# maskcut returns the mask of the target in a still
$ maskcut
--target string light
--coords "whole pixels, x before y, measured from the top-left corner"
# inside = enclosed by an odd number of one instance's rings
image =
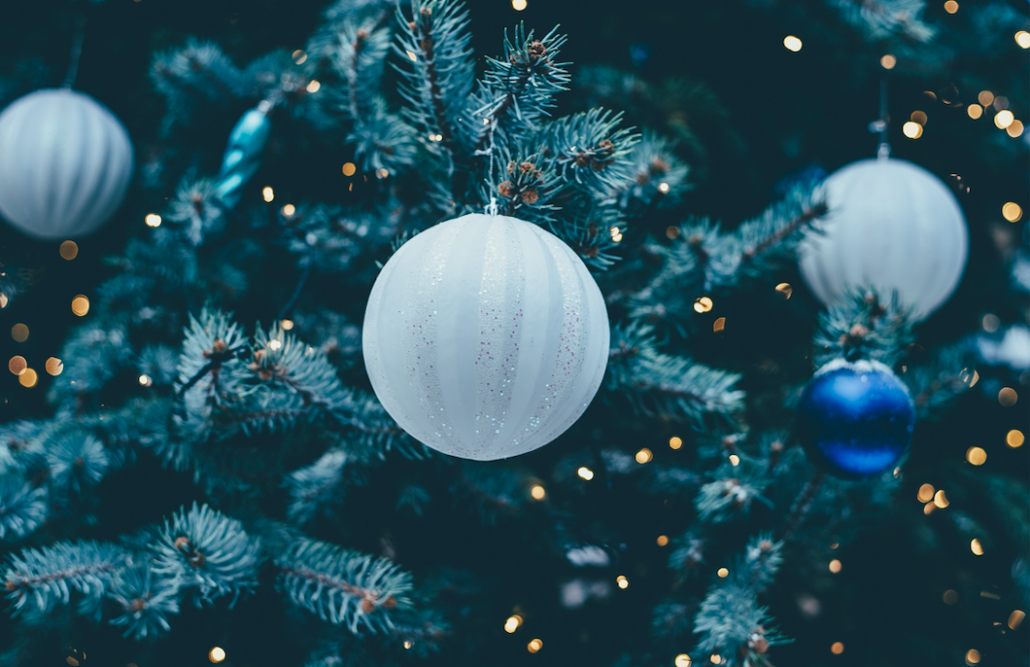
[[[635,456],[635,460],[640,464],[644,464],[652,460],[654,454],[647,448],[643,448],[637,452]]]
[[[893,69],[896,66],[897,60],[895,56],[891,54],[886,54],[880,58],[880,62],[881,66],[886,69],[889,70]]]
[[[1010,387],[1004,387],[999,391],[998,398],[1000,404],[1004,407],[1010,407],[1016,404],[1018,400],[1018,395],[1016,391]]]
[[[1021,30],[1014,34],[1015,41],[1021,48],[1026,49],[1030,49],[1030,34],[1026,31]]]
[[[923,134],[923,129],[921,125],[914,122],[910,121],[905,123],[902,128],[903,134],[910,139],[917,139]]]
[[[957,603],[958,599],[958,595],[956,591],[952,589],[948,589],[943,593],[942,598],[943,602],[948,605],[953,605]]]
[[[800,51],[802,47],[802,41],[794,35],[789,35],[784,38],[783,43],[784,47],[790,51],[795,53]]]
[[[917,498],[919,501],[924,503],[932,500],[935,492],[933,485],[927,483],[922,485],[921,485],[918,491]]]
[[[841,571],[842,567],[841,560],[835,559],[830,561],[828,568],[830,572],[835,574]]]
[[[970,546],[971,550],[975,555],[979,556],[984,554],[983,547],[978,539],[975,538],[971,541]]]
[[[784,299],[789,299],[792,294],[792,286],[788,283],[779,283],[775,288],[776,291],[784,295]]]
[[[544,499],[546,495],[546,491],[542,485],[537,484],[532,486],[530,490],[530,494],[532,498],[539,501]]]
[[[1009,447],[1014,449],[1020,447],[1025,441],[1024,435],[1020,430],[1012,429],[1006,435],[1006,443]]]
[[[408,650],[413,646],[413,642],[409,640],[405,640],[403,643],[403,649]]]
[[[682,439],[676,436],[674,436],[669,439],[669,447],[672,449],[677,450],[681,448],[683,443]]]
[[[526,9],[527,5],[527,0],[512,0],[512,7],[517,11],[522,11]]]
[[[704,313],[708,312],[712,309],[713,305],[712,299],[706,296],[704,296],[697,299],[694,304],[694,310],[699,313]]]
[[[724,568],[719,568],[717,571],[717,576],[720,578],[727,578],[729,574],[729,570],[727,568],[723,567]]]
[[[1010,126],[1014,120],[1014,114],[1010,111],[1006,109],[998,112],[994,118],[995,125],[1000,129],[1004,129]]]
[[[353,162],[348,162],[343,165],[342,170],[343,174],[348,177],[353,176],[356,172],[356,166]]]
[[[954,0],[947,0],[944,4],[944,8],[946,12],[950,14],[954,14],[958,11],[959,7],[958,3]]]
[[[1002,208],[1002,214],[1005,219],[1010,222],[1016,222],[1022,217],[1022,209],[1016,202],[1006,202]]]
[[[970,118],[975,120],[980,118],[983,113],[983,107],[975,103],[971,104],[967,107],[967,113]]]
[[[584,466],[585,467],[580,467],[577,471],[577,475],[583,479],[588,481],[593,479],[594,475],[593,471],[588,468]]]
[[[90,305],[89,300],[86,296],[80,294],[73,298],[71,305],[72,312],[79,317],[84,316],[88,313]]]
[[[59,252],[62,258],[68,261],[75,259],[78,253],[78,246],[74,241],[66,240],[60,245]]]
[[[832,644],[830,649],[832,654],[839,655],[843,653],[844,647],[843,643],[838,641]]]
[[[1006,128],[1006,132],[1009,136],[1013,138],[1017,138],[1021,136],[1024,130],[1024,125],[1020,120],[1016,119]]]
[[[145,216],[145,223],[148,227],[155,228],[159,227],[162,223],[162,218],[159,214],[151,213]]]
[[[718,654],[712,654],[710,657],[710,661],[714,664],[720,664],[722,661],[722,657]]]
[[[12,327],[11,332],[12,339],[16,342],[25,342],[29,336],[29,329],[24,323],[17,323]]]
[[[616,579],[618,587],[621,589],[626,589],[629,585],[628,579],[624,575],[619,575]]]
[[[38,380],[38,376],[35,370],[31,368],[26,368],[19,376],[19,383],[26,388],[30,388],[35,386]]]
[[[523,620],[521,616],[516,614],[511,616],[505,621],[504,628],[507,633],[511,634],[515,632],[521,625]]]
[[[265,186],[262,190],[262,197],[265,202],[269,202],[273,201],[274,197],[274,193],[273,188],[269,186]]]
[[[527,650],[531,653],[537,653],[542,648],[543,644],[542,640],[538,639],[534,639],[529,642],[527,646]]]
[[[1012,611],[1008,618],[1007,623],[1008,627],[1013,630],[1018,630],[1022,622],[1025,618],[1026,614],[1021,610],[1015,609],[1017,610]]]
[[[979,663],[981,659],[980,653],[975,649],[970,649],[965,656],[965,660],[967,665],[975,665]]]
[[[59,358],[51,357],[45,361],[45,368],[48,374],[55,376],[60,375],[63,371],[63,363]]]
[[[687,654],[680,654],[675,657],[674,662],[674,667],[690,667],[692,663],[690,656]]]
[[[985,463],[987,456],[986,451],[979,447],[974,446],[966,450],[966,460],[971,464],[975,466],[979,466]]]
[[[280,323],[281,328],[286,331],[292,330],[295,325],[293,321],[288,319],[283,319]]]
[[[19,355],[15,355],[9,360],[8,367],[10,372],[15,375],[21,375],[27,368],[27,362],[25,358]]]
[[[656,542],[659,547],[665,547],[669,542],[669,538],[665,535],[661,535],[657,538]]]
[[[733,467],[737,467],[740,463],[740,459],[738,455],[734,454],[733,454],[729,456],[729,460],[730,462]]]
[[[211,663],[218,663],[222,662],[226,658],[226,654],[225,650],[218,646],[212,648],[209,652],[208,657]]]
[[[281,212],[285,217],[289,217],[293,216],[296,210],[295,206],[291,204],[287,204],[282,207]]]
[[[271,350],[279,350],[282,346],[282,342],[277,339],[273,339],[269,341],[268,346]]]
[[[321,85],[319,81],[315,80],[311,80],[306,87],[307,93],[315,93],[320,89]]]
[[[667,194],[669,192],[670,188],[669,184],[665,182],[663,182],[659,184],[658,188],[659,192],[663,194]]]
[[[307,54],[303,50],[297,49],[292,54],[292,58],[296,64],[303,64],[307,59]]]
[[[615,242],[619,242],[622,240],[623,236],[620,230],[617,226],[612,226],[609,231],[612,239]]]
[[[934,505],[942,509],[948,507],[950,503],[946,497],[944,490],[938,490],[934,497]]]
[[[994,100],[994,96],[992,92],[988,90],[984,90],[978,93],[977,99],[979,103],[985,107],[991,105]]]

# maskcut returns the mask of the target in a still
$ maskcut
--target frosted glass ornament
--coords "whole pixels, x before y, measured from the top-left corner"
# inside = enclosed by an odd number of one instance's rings
[[[113,215],[123,200],[132,175],[133,148],[124,126],[108,109],[87,95],[66,88],[40,90],[18,99],[0,113],[0,215],[17,229],[35,238],[55,240],[81,237],[96,230]]]
[[[824,183],[830,213],[822,227],[826,234],[810,233],[801,249],[800,270],[807,284],[824,304],[831,305],[844,293],[846,287],[875,286],[885,295],[896,289],[900,300],[912,310],[914,319],[923,319],[943,304],[953,293],[963,273],[968,253],[968,230],[961,206],[947,186],[927,170],[904,160],[880,158],[859,161],[848,165],[831,175]]]
[[[363,356],[375,394],[395,421],[412,437],[441,452],[461,458],[489,461],[514,456],[539,448],[561,435],[581,416],[597,392],[605,371],[609,352],[609,325],[604,298],[583,262],[563,241],[536,225],[508,217],[472,214],[436,225],[411,239],[388,261],[375,282],[367,306],[363,328]]]

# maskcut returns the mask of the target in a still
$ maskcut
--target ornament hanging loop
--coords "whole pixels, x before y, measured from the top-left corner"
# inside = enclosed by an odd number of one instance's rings
[[[69,57],[69,63],[65,78],[62,87],[68,89],[73,87],[77,74],[85,33],[86,16],[83,13],[76,18],[74,35]]]
[[[888,114],[888,84],[887,73],[883,72],[881,76],[880,85],[880,94],[879,119],[873,123],[871,123],[869,128],[871,132],[878,132],[880,135],[880,141],[877,151],[877,158],[881,160],[889,159],[891,149],[888,138],[889,115]]]
[[[498,214],[499,210],[495,197],[491,197],[490,201],[491,202],[484,207],[484,212],[486,215],[495,216]]]

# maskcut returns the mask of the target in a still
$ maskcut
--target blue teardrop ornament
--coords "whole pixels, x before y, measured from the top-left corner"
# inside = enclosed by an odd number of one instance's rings
[[[239,201],[244,187],[260,167],[262,156],[271,128],[271,123],[263,106],[246,111],[230,134],[220,171],[216,179],[216,194],[227,209],[233,209]]]

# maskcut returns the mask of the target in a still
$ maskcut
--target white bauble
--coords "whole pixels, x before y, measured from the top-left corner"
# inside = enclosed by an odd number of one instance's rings
[[[848,287],[874,286],[886,295],[897,289],[900,301],[910,308],[915,319],[925,318],[949,298],[962,276],[968,253],[968,233],[965,218],[958,202],[947,186],[927,170],[904,160],[881,158],[858,161],[848,165],[831,175],[824,184],[830,214],[823,225],[824,234],[811,233],[801,249],[800,268],[806,282],[825,305],[832,305]]]
[[[63,88],[40,90],[18,99],[0,113],[0,215],[16,228],[31,236],[42,239],[63,239],[79,237],[93,232],[114,214],[124,198],[132,174],[133,149],[124,126],[109,110],[85,94]]]
[[[388,261],[375,282],[367,306],[363,328],[363,356],[375,394],[395,421],[414,438],[443,453],[474,460],[493,460],[518,455],[543,446],[567,430],[587,408],[602,382],[609,353],[609,326],[605,302],[596,283],[579,257],[563,241],[536,225],[508,217],[471,214],[436,225],[411,239]]]

